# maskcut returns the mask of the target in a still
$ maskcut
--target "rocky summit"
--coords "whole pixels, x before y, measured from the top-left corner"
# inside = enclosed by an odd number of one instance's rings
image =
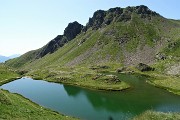
[[[108,11],[100,10],[96,11],[93,16],[92,18],[89,18],[89,22],[88,22],[86,27],[84,29],[86,30],[91,27],[94,29],[97,29],[103,26],[105,26],[111,24],[113,21],[118,22],[127,21],[131,20],[132,16],[132,14],[139,14],[141,18],[144,18],[151,19],[152,16],[156,16],[160,15],[155,12],[150,10],[147,6],[142,5],[140,6],[132,7],[122,8],[118,7],[109,9]]]

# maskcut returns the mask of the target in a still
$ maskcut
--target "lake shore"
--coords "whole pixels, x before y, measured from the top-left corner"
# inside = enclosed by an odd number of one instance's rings
[[[93,82],[91,78],[90,81],[92,82],[88,83],[86,79],[86,82],[89,84],[84,84],[83,81],[84,79],[78,83],[77,81],[72,81],[72,83],[69,83],[63,80],[60,81],[56,79],[52,78],[52,79],[45,80],[45,81],[61,83],[62,82],[64,84],[68,84],[70,85],[84,87],[89,89],[98,90],[104,90],[113,91],[112,88],[108,89],[107,89],[108,87],[106,86],[106,89],[99,88],[96,86],[91,86],[91,87],[88,85],[92,85],[96,84],[98,85],[103,82],[101,80],[98,84],[98,81]],[[20,101],[28,101],[28,104],[37,104],[35,103],[34,103],[28,99],[23,97],[22,95],[10,93],[3,90],[0,90],[1,91],[0,93],[2,93],[8,96],[8,99],[7,98],[4,100],[8,102],[6,103],[2,103],[4,104],[3,107],[4,107],[3,110],[6,110],[11,111],[11,110],[7,104],[9,104],[9,102],[7,101],[10,101],[10,105],[14,98],[12,97],[15,96],[19,96],[18,99]],[[43,110],[49,113],[48,114],[47,117],[52,118],[54,117],[54,115],[58,118],[56,119],[66,120],[68,118],[68,120],[71,119],[73,120],[77,118],[74,118],[66,116],[63,115],[46,108],[42,107],[38,105],[37,106],[42,109],[46,109],[47,110]],[[13,77],[13,80],[12,78],[4,79],[6,80],[0,80],[1,81],[1,85],[12,81],[22,77]],[[145,118],[149,119],[154,116],[155,113],[158,116],[162,116],[158,113],[160,112],[153,112],[153,114],[148,114],[142,115],[146,117]],[[169,116],[170,115],[179,115],[179,113],[162,113]],[[3,116],[4,118],[8,116],[8,119],[12,119],[10,115],[4,114]],[[115,83],[113,82],[108,82],[109,86],[112,86],[112,83]],[[24,105],[23,105],[16,109],[18,109],[21,110],[19,109],[26,106]],[[36,114],[36,113],[32,107],[30,110],[34,111],[34,114]],[[23,116],[19,113],[18,112],[19,115],[17,116],[21,116],[18,118],[20,118]],[[28,115],[28,113],[27,112],[27,116],[26,115],[22,117],[24,118],[27,117]],[[37,116],[39,120],[41,115],[37,114],[40,116]],[[143,74],[140,75],[148,75],[147,73]],[[153,78],[153,74],[149,75]],[[27,76],[26,77],[32,78],[34,77]],[[118,88],[117,91],[120,91],[121,90]],[[123,81],[122,81],[117,84],[121,83],[121,85]],[[120,89],[122,90],[126,90],[126,89],[122,88],[124,89]],[[13,113],[13,114],[17,114],[17,113]],[[60,116],[59,118],[56,116]],[[116,86],[113,87],[116,88]],[[16,107],[18,107],[17,104]],[[139,75],[141,74],[136,74]],[[103,86],[104,88],[104,83]],[[15,105],[14,102],[13,104]],[[134,72],[133,74],[135,74]],[[105,84],[107,84],[106,82]],[[126,83],[125,85],[127,85]],[[119,87],[119,85],[117,86]],[[128,89],[130,88],[126,88]],[[104,78],[103,79],[104,81]],[[115,90],[116,92],[116,89]],[[33,114],[32,115],[33,117]],[[141,118],[141,115],[140,116]]]
[[[147,81],[147,83],[148,83],[156,87],[167,90],[167,91],[177,95],[180,95],[180,87],[179,89],[180,83],[180,78],[168,78],[170,79],[167,78],[165,79],[159,79]]]
[[[148,119],[149,119],[155,115],[156,115],[156,117],[160,118],[161,116],[162,115],[158,113],[161,113],[166,116],[173,115],[178,115],[178,113],[169,113],[157,112],[153,111],[152,110],[153,114],[147,114],[146,112],[141,114],[141,115],[139,115],[134,118],[131,119],[140,118],[138,117],[142,118],[140,117],[143,116]],[[143,83],[145,83],[145,81],[144,80],[140,80],[140,81],[144,81]],[[134,75],[134,76],[140,78],[136,75]],[[37,82],[39,82],[38,79]],[[153,87],[154,86],[150,87],[153,88]],[[80,87],[79,89],[81,89]],[[21,94],[20,96],[22,96]],[[131,76],[132,76],[132,75],[131,74]],[[47,82],[46,81],[46,83],[47,83]],[[140,84],[140,83],[139,82],[139,84]],[[146,83],[146,85],[147,85],[147,84]],[[150,86],[150,85],[149,84],[149,86]],[[73,118],[72,117],[72,119],[73,119]]]
[[[11,82],[18,79],[23,78],[21,77],[16,77],[12,78],[9,78],[4,80],[0,80],[0,86],[7,83]]]
[[[48,119],[67,120],[77,120],[77,118],[75,118],[63,115],[49,109],[43,107],[35,103],[24,97],[23,96],[16,93],[10,93],[9,91],[0,89],[0,107],[1,105],[0,119],[7,119],[11,120],[18,119],[36,119],[41,120]],[[18,79],[22,78],[21,75],[20,75],[13,71],[3,66],[0,66],[0,73],[1,71],[0,78],[0,86],[2,86],[2,85],[13,81]]]
[[[130,89],[130,85],[129,85],[126,83],[122,81],[121,83],[115,84],[111,83],[109,84],[105,84],[97,82],[98,83],[93,84],[89,82],[85,83],[81,82],[83,81],[75,82],[67,82],[50,79],[48,79],[44,81],[46,81],[56,83],[65,84],[63,85],[68,85],[77,86],[83,88],[94,90],[110,91],[123,91],[129,89]],[[35,79],[37,78],[32,78]]]
[[[65,120],[77,120],[79,119],[67,116],[60,114],[59,113],[43,107],[33,102],[19,94],[15,93],[10,93],[9,91],[0,89],[0,102],[1,106],[0,119],[7,119],[11,120],[16,119],[36,119],[41,120],[48,119]]]

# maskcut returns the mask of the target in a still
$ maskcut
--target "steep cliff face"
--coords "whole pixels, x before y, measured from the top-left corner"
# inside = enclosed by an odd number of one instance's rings
[[[76,37],[81,31],[83,27],[83,25],[79,24],[76,20],[75,22],[69,23],[67,27],[65,28],[64,33],[63,35],[59,35],[52,40],[46,45],[42,48],[42,50],[38,53],[37,58],[40,58],[44,56],[49,53],[50,53],[50,54],[54,52],[59,48],[61,47],[69,41],[70,41]]]

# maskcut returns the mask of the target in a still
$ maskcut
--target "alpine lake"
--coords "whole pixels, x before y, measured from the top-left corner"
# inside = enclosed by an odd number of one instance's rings
[[[180,96],[170,93],[165,90],[152,86],[146,83],[146,78],[142,76],[137,76],[139,77],[133,75],[119,74],[119,78],[132,86],[133,88],[122,91],[104,91],[92,90],[75,86],[65,85],[56,83],[52,83],[41,80],[34,80],[30,78],[25,77],[0,86],[0,88],[7,90],[11,92],[20,94],[34,102],[40,105],[66,115],[76,117],[85,120],[124,120],[129,119],[144,112],[148,110],[167,112],[180,112]]]

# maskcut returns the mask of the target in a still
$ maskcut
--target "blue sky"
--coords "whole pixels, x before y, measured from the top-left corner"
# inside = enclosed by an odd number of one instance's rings
[[[106,10],[113,7],[123,7],[141,5],[147,5],[150,9],[159,13],[163,16],[167,18],[180,19],[180,9],[179,4],[180,6],[180,0],[63,0],[65,1],[59,0],[0,0],[0,55],[6,55],[6,56],[14,54],[22,54],[30,50],[36,49],[41,47],[59,34],[63,34],[64,29],[68,24],[70,22],[77,21],[84,25],[88,22],[89,17],[92,17],[93,13],[97,10],[101,9]]]

